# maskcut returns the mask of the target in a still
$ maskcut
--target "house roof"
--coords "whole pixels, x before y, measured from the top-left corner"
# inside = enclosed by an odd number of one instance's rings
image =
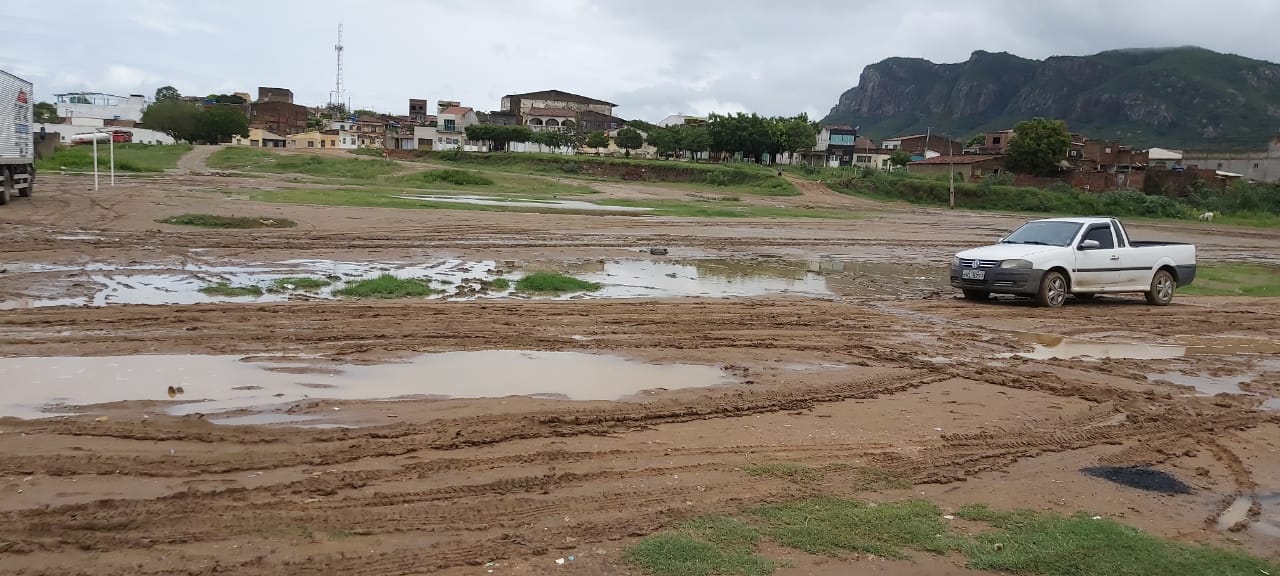
[[[601,104],[611,106],[617,106],[617,104],[559,90],[545,90],[535,92],[507,95],[506,98],[534,99],[555,100],[585,104]]]
[[[576,113],[570,110],[557,108],[546,108],[532,107],[527,111],[526,116],[559,117],[566,117],[571,118],[576,117]]]
[[[472,108],[468,107],[455,106],[451,106],[440,113],[442,115],[451,115],[462,116],[474,111]]]
[[[928,165],[951,164],[973,164],[993,160],[1001,159],[1003,155],[988,155],[974,154],[972,155],[947,155],[939,156],[919,161],[912,162],[908,165]]]

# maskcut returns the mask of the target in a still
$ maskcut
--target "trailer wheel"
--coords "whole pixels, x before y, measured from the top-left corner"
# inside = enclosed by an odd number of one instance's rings
[[[34,170],[27,172],[28,178],[26,187],[17,191],[17,195],[20,197],[30,197],[33,191],[35,180],[35,175]]]
[[[0,170],[0,185],[0,205],[8,204],[10,198],[12,183],[13,182],[12,175],[9,169],[5,168]]]

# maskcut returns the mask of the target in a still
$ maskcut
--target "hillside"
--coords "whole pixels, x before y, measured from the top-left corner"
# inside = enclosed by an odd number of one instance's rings
[[[1262,147],[1280,128],[1280,65],[1194,47],[1108,51],[1089,56],[1054,56],[1042,61],[1021,58],[1007,53],[974,52],[968,61],[954,64],[936,64],[923,59],[891,58],[864,68],[857,86],[844,93],[823,122],[860,126],[863,133],[875,139],[923,131],[929,126],[963,140],[979,130],[1008,128],[1020,120],[1040,116],[1065,119],[1072,130],[1094,138],[1117,138],[1139,145],[1235,148]]]

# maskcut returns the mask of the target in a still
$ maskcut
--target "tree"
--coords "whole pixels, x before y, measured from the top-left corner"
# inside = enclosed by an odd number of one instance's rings
[[[352,114],[357,117],[370,116],[376,117],[381,115],[377,112],[372,110],[366,109],[355,109]]]
[[[694,126],[686,126],[680,130],[681,148],[693,154],[696,162],[697,154],[708,152],[712,144],[712,139],[709,131],[706,125],[698,125]]]
[[[191,140],[207,144],[218,144],[228,141],[233,136],[247,137],[249,133],[249,125],[248,118],[240,107],[232,105],[216,105],[202,110],[197,114],[195,132]]]
[[[644,136],[638,131],[633,128],[625,127],[619,130],[615,139],[617,145],[625,150],[628,157],[630,155],[631,150],[640,149],[644,144]]]
[[[211,94],[205,99],[217,104],[231,104],[242,105],[247,103],[244,98],[238,95],[218,94]]]
[[[986,141],[986,135],[983,133],[977,133],[966,142],[965,146],[970,148],[973,147],[977,147],[985,145]]]
[[[891,154],[889,160],[891,165],[901,167],[905,166],[911,162],[912,160],[911,154],[904,150],[900,149],[896,149]]]
[[[155,95],[155,103],[173,100],[179,100],[181,96],[180,92],[173,86],[165,86],[156,90]]]
[[[189,141],[194,139],[198,119],[202,112],[201,108],[195,104],[171,99],[156,102],[147,107],[144,111],[141,120],[144,127],[162,132],[178,140]]]
[[[599,155],[599,149],[608,146],[609,140],[606,134],[602,131],[597,131],[589,134],[586,138],[585,145],[596,150],[596,154]]]
[[[468,140],[491,142],[493,150],[506,150],[510,142],[516,141],[521,142],[532,141],[533,133],[528,127],[522,126],[495,125],[489,124],[475,124],[466,127],[465,132]]]
[[[802,114],[791,118],[780,118],[775,120],[777,127],[777,139],[775,152],[789,152],[793,154],[813,149],[817,144],[818,126],[808,120],[807,114]]]
[[[1071,139],[1070,134],[1064,121],[1037,118],[1018,123],[1014,129],[1016,136],[1009,141],[1004,162],[1009,170],[1016,173],[1025,173],[1040,176],[1051,176],[1057,173],[1060,162],[1066,159],[1070,149]]]
[[[37,102],[33,108],[34,120],[39,123],[62,123],[62,118],[58,116],[56,105],[46,102]]]
[[[654,127],[649,131],[645,140],[647,144],[654,147],[659,155],[666,156],[671,154],[681,149],[681,135],[678,127]]]

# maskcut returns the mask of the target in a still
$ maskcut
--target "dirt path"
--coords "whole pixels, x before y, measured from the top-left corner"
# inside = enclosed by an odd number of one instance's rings
[[[200,174],[208,171],[207,161],[212,155],[218,151],[222,147],[213,145],[195,145],[192,150],[181,157],[174,172],[181,174]]]
[[[7,380],[30,356],[74,364],[76,358],[151,355],[223,356],[239,370],[216,385],[244,393],[259,372],[286,377],[309,397],[299,402],[216,414],[199,387],[168,396],[180,372],[145,377],[146,398],[77,407],[75,397],[45,420],[0,419],[0,574],[358,574],[637,574],[622,558],[638,538],[700,515],[733,513],[763,503],[827,494],[884,501],[926,497],[948,511],[974,503],[1106,516],[1179,541],[1236,546],[1277,559],[1275,538],[1246,526],[1273,513],[1260,505],[1234,533],[1216,529],[1217,516],[1239,496],[1280,491],[1280,413],[1261,404],[1280,397],[1280,299],[1179,298],[1172,307],[1152,308],[1135,298],[1104,298],[1048,312],[1015,302],[973,304],[941,292],[919,295],[870,290],[886,281],[872,268],[822,273],[831,296],[549,301],[321,301],[0,309],[0,383],[46,387],[55,375],[14,384]],[[968,212],[884,210],[858,221],[724,220],[344,208],[260,203],[245,199],[246,189],[288,185],[283,180],[176,175],[169,181],[131,183],[94,195],[76,178],[48,176],[42,194],[0,212],[0,299],[87,291],[105,266],[136,266],[156,274],[302,259],[420,263],[446,259],[510,259],[547,265],[644,258],[646,246],[671,247],[670,262],[717,257],[736,262],[786,262],[835,255],[849,262],[912,263],[927,276],[960,247],[993,237],[1021,218]],[[548,394],[483,398],[432,398],[445,375],[423,372],[420,395],[397,400],[326,400],[326,391],[349,386],[351,372],[434,353],[485,350],[596,353],[651,363],[713,365],[727,381],[718,387],[677,389],[677,382],[655,376],[650,389],[617,401],[567,401]],[[1134,235],[1199,242],[1201,258],[1261,262],[1280,254],[1280,233],[1161,223],[1135,226]],[[282,230],[193,230],[159,225],[155,219],[184,211],[294,218],[301,226]],[[1152,466],[1189,484],[1191,495],[1164,495],[1120,486],[1079,472],[1097,466]],[[1101,346],[1112,359],[1031,359],[1029,353],[1079,343]],[[220,417],[264,415],[325,427],[226,425]],[[949,568],[946,560],[892,563],[895,573],[928,575]],[[802,478],[748,472],[778,462],[813,470]],[[819,573],[869,572],[867,560],[841,559]],[[808,187],[798,201],[864,202]],[[1134,359],[1116,351],[1154,351],[1160,360]]]

